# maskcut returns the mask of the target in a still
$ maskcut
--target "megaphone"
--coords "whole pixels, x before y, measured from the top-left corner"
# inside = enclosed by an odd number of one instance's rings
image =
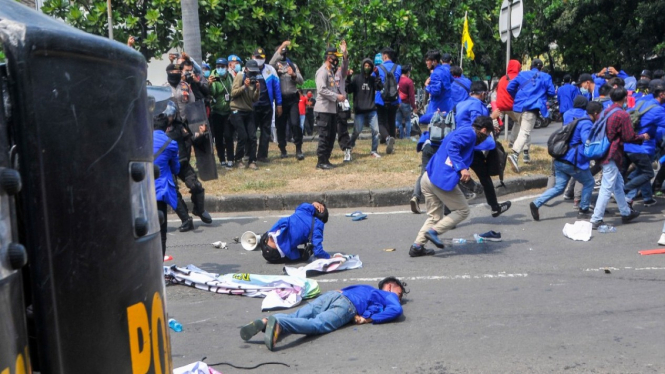
[[[248,232],[243,233],[241,237],[240,242],[243,248],[248,251],[252,251],[256,249],[260,240],[261,236],[251,231],[246,231]]]

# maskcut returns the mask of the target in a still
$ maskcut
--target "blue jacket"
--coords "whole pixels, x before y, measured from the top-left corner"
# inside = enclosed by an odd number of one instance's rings
[[[397,65],[394,74],[396,82],[399,84],[399,81],[402,74],[402,70],[400,65]],[[377,91],[375,95],[375,101],[376,105],[385,105],[385,104],[381,96],[381,92]],[[385,88],[386,74],[382,68],[377,66],[380,78]],[[384,66],[389,73],[393,67],[394,63],[389,60],[382,62],[381,66]],[[401,101],[398,94],[397,100],[393,102],[387,104],[398,105]]]
[[[178,153],[179,151],[177,142],[168,137],[163,130],[155,130],[153,133],[153,154],[156,154],[165,142],[171,142],[164,151],[154,160],[154,164],[159,167],[159,177],[155,180],[156,200],[165,202],[174,209],[177,207],[177,196],[176,185],[174,181],[174,176],[178,174],[180,170],[180,166]]]
[[[402,315],[403,310],[398,297],[395,293],[381,290],[368,285],[354,285],[342,289],[342,294],[349,299],[356,309],[357,314],[365,318],[371,318],[373,324],[378,324],[392,321]]]
[[[579,120],[574,132],[569,142],[569,149],[565,156],[564,156],[559,159],[567,161],[572,164],[578,169],[585,170],[589,168],[589,160],[584,155],[584,145],[589,136],[593,123],[586,113],[583,118]],[[569,124],[564,124],[565,126]]]
[[[472,127],[458,128],[443,139],[440,146],[427,165],[426,169],[430,180],[434,185],[445,191],[452,191],[458,183],[460,179],[460,171],[469,168],[473,160],[476,137],[475,132]]]
[[[435,113],[438,109],[442,112],[447,112],[453,109],[452,93],[452,89],[451,87],[453,79],[450,70],[450,66],[446,64],[441,64],[436,66],[430,76],[430,84],[425,88],[430,95],[430,102],[427,109],[426,114]]]
[[[474,97],[469,97],[468,99],[456,105],[456,112],[455,119],[456,129],[464,127],[471,127],[477,116],[489,116],[489,111],[482,101]],[[480,151],[486,151],[494,149],[496,147],[495,142],[492,136],[490,136],[480,144],[475,146],[475,150]]]
[[[268,232],[274,233],[281,230],[277,238],[277,244],[288,259],[295,260],[300,259],[300,253],[297,247],[307,243],[310,233],[312,225],[312,218],[316,210],[312,204],[307,203],[303,203],[296,208],[295,213],[290,216],[279,219]],[[328,259],[331,256],[324,250],[322,245],[323,239],[324,223],[317,218],[314,218],[314,230],[312,236],[312,243],[314,247],[314,255],[318,258]]]
[[[657,105],[645,113],[640,120],[640,126],[636,133],[638,134],[648,133],[650,137],[649,141],[644,141],[640,144],[624,143],[624,151],[627,153],[635,153],[653,155],[655,154],[656,146],[660,141],[665,133],[665,110],[657,100],[651,99],[643,103],[641,110],[643,110],[652,105]]]
[[[269,64],[265,63],[262,72],[262,76],[265,81],[265,83],[269,97],[270,103],[275,103],[275,106],[282,106],[282,97],[281,93],[280,80],[278,75],[275,69]]]
[[[469,98],[470,93],[471,81],[467,78],[463,76],[457,78],[453,78],[451,85],[451,90],[452,92],[451,99],[453,102],[453,107],[459,103]]]
[[[573,101],[580,93],[579,89],[575,86],[569,83],[560,86],[557,92],[558,101],[559,105],[559,109],[560,113],[564,113],[573,107]]]
[[[593,95],[594,98],[599,97],[599,88],[606,83],[605,79],[592,73],[592,77],[594,81],[595,86],[594,90]],[[622,69],[620,72],[619,70],[617,77],[624,79],[624,81],[629,77]]]
[[[563,113],[563,125],[566,125],[578,118],[581,118],[587,116],[587,113],[585,109],[579,108],[573,108],[571,107],[570,109]]]
[[[547,97],[553,97],[556,92],[550,75],[539,71],[535,67],[533,70],[520,72],[507,86],[507,91],[514,99],[513,111],[520,113],[533,110],[539,110],[543,117],[547,117],[548,113],[547,106]]]

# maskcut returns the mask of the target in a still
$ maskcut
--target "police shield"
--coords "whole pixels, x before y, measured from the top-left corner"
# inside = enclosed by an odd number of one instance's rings
[[[188,104],[185,108],[185,112],[189,128],[192,134],[199,134],[193,141],[193,146],[195,153],[198,176],[200,180],[205,181],[214,180],[218,178],[217,170],[213,150],[212,136],[210,130],[206,113],[205,105],[203,101],[197,101]],[[205,126],[205,131],[201,134],[200,126]]]

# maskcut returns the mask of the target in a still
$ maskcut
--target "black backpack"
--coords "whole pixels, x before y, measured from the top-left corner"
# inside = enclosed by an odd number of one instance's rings
[[[378,66],[384,71],[385,75],[385,82],[383,88],[381,92],[381,96],[384,102],[387,103],[393,102],[398,100],[398,85],[397,81],[394,76],[397,66],[397,64],[393,63],[393,66],[389,72],[383,64]]]
[[[569,149],[569,143],[572,136],[578,123],[582,118],[578,118],[569,124],[560,128],[551,134],[549,138],[547,143],[547,147],[549,155],[556,159],[565,156]]]

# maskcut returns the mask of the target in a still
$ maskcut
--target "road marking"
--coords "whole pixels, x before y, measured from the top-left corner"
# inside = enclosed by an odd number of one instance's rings
[[[633,270],[637,271],[650,270],[665,270],[665,267],[624,267],[620,268],[614,267],[604,267],[600,268],[588,268],[583,270],[586,272],[598,272],[608,270],[616,271],[621,270]]]
[[[425,276],[397,277],[399,279],[405,281],[418,281],[423,280],[427,281],[434,280],[448,280],[471,279],[486,279],[509,278],[524,278],[529,275],[526,273],[498,273],[494,274],[483,274],[477,275],[465,274],[461,275]],[[372,282],[376,282],[385,278],[383,277],[379,277],[375,278],[355,278],[333,279],[315,279],[319,283],[327,283]]]

